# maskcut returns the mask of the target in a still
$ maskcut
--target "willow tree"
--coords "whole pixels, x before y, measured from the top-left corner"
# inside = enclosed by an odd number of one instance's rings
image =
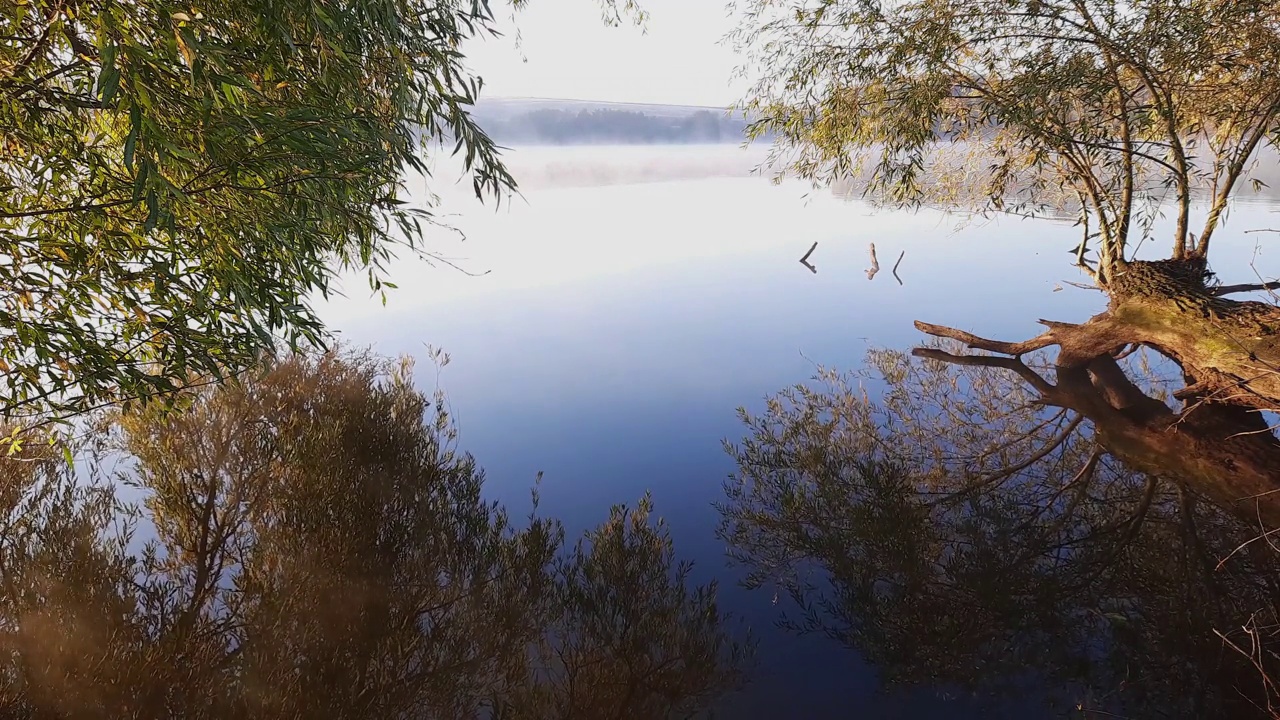
[[[327,293],[336,272],[364,268],[375,292],[386,284],[386,263],[396,248],[421,252],[433,215],[425,197],[409,203],[403,181],[407,174],[428,172],[428,160],[444,142],[463,158],[478,196],[496,198],[514,187],[494,145],[468,113],[482,86],[459,49],[470,39],[497,32],[490,6],[527,4],[463,0],[250,0],[189,4],[145,0],[123,4],[77,0],[32,0],[0,3],[0,414],[13,422],[50,412],[73,413],[105,401],[171,391],[193,372],[219,374],[238,371],[276,344],[316,345],[325,332],[307,298]],[[633,3],[602,0],[608,19],[639,15]]]
[[[735,37],[749,58],[747,70],[761,75],[747,105],[758,117],[753,133],[776,132],[790,169],[817,182],[857,179],[875,200],[905,207],[922,203],[959,204],[976,210],[1073,218],[1082,230],[1075,261],[1111,298],[1110,310],[1083,325],[1051,324],[1048,333],[1025,343],[985,343],[987,350],[1016,353],[1056,344],[1063,348],[1062,362],[1075,365],[1130,341],[1158,348],[1182,364],[1194,391],[1261,408],[1280,403],[1280,349],[1274,336],[1280,312],[1261,303],[1228,301],[1221,296],[1258,286],[1217,286],[1208,270],[1209,252],[1233,195],[1249,182],[1251,164],[1280,131],[1280,5],[1259,0],[809,0],[738,0],[743,21]],[[1154,218],[1166,211],[1174,218],[1168,262],[1138,262],[1133,257],[1140,240],[1154,233]]]

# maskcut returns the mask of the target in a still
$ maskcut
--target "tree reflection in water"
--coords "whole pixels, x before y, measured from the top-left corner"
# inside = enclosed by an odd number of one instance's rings
[[[1118,362],[1112,355],[1097,358],[1086,370],[1055,369],[1043,355],[1028,359],[962,355],[956,345],[937,343],[914,353],[873,350],[862,373],[820,372],[816,382],[773,395],[762,413],[741,412],[749,432],[742,442],[727,445],[739,468],[726,484],[720,531],[734,560],[748,568],[748,586],[778,588],[791,598],[783,622],[795,631],[819,631],[865,655],[891,683],[921,684],[1046,704],[1063,715],[1189,718],[1271,716],[1279,643],[1272,642],[1280,609],[1280,555],[1260,530],[1273,515],[1269,497],[1240,499],[1241,488],[1280,487],[1280,447],[1261,419],[1191,398],[1176,412],[1165,402],[1164,381],[1141,352]]]
[[[357,355],[284,360],[241,384],[192,392],[172,414],[154,406],[104,420],[98,440],[110,453],[85,459],[96,481],[75,477],[57,450],[36,445],[0,462],[0,718],[549,718],[576,717],[657,718],[691,715],[737,683],[746,649],[727,632],[711,586],[692,586],[662,523],[651,519],[647,499],[631,510],[619,508],[575,546],[565,547],[560,523],[538,516],[518,524],[481,496],[482,475],[470,457],[455,452],[452,425],[440,402],[413,389],[408,368]],[[131,486],[146,499],[142,507],[126,504],[111,482]]]

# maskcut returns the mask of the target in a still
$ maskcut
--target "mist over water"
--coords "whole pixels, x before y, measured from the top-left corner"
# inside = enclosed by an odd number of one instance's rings
[[[737,144],[744,138],[749,122],[744,113],[716,107],[594,102],[565,100],[508,98],[482,100],[474,107],[473,116],[480,126],[499,143],[520,146],[554,145],[564,146],[623,144]]]
[[[714,178],[751,178],[768,160],[768,146],[757,144],[744,148],[737,144],[710,145],[673,145],[540,146],[518,147],[507,152],[504,156],[522,191],[555,188],[578,188]]]

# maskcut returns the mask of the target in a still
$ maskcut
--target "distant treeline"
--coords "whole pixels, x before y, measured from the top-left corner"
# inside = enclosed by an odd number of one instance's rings
[[[508,118],[478,117],[481,126],[499,143],[550,144],[592,144],[603,143],[626,144],[665,143],[736,143],[744,140],[747,121],[739,117],[731,117],[721,111],[703,110],[681,117],[667,117],[646,114],[642,112],[606,109],[585,110],[539,109]]]

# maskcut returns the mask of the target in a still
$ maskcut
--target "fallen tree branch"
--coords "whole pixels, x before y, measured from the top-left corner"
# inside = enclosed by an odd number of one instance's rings
[[[1040,321],[1051,329],[1050,330],[1030,340],[1014,343],[986,339],[954,328],[915,321],[914,325],[920,331],[930,335],[957,340],[972,348],[1018,357],[1029,352],[1058,344],[1053,331],[1059,327],[1068,327],[1067,323],[1057,323],[1050,321]]]
[[[868,280],[873,280],[876,274],[879,272],[880,268],[877,257],[874,243],[870,243],[870,256],[872,265],[866,272]]]

